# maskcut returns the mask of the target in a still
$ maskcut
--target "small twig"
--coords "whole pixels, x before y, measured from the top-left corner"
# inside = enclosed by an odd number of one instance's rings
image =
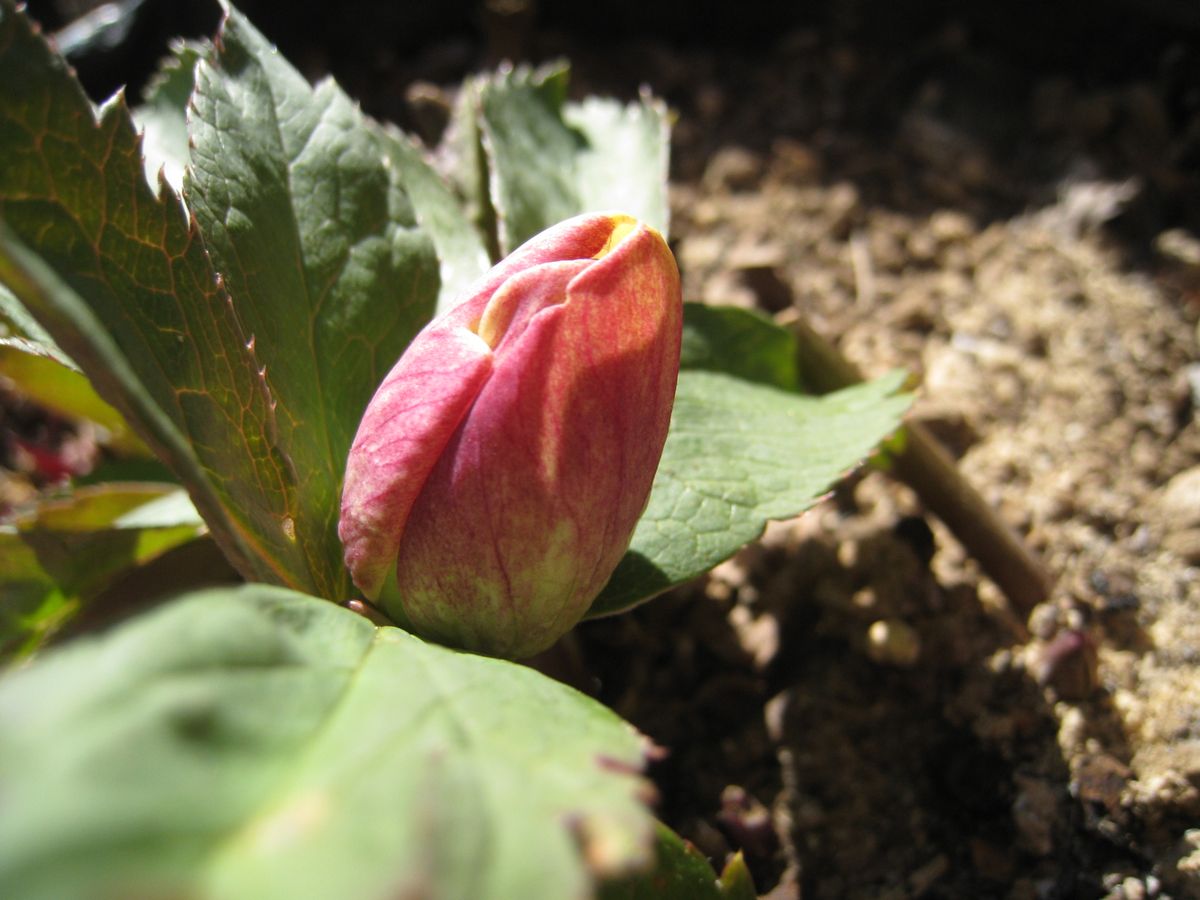
[[[855,283],[856,301],[858,307],[868,309],[873,306],[876,295],[876,288],[873,265],[870,250],[866,236],[860,231],[853,234],[849,242],[849,248]]]
[[[905,424],[906,438],[902,451],[892,457],[891,473],[912,488],[931,511],[939,517],[1007,597],[1012,606],[1023,615],[1048,596],[1052,581],[1043,566],[1015,532],[964,478],[949,455],[927,429],[917,421]],[[804,384],[820,394],[862,382],[862,374],[800,316],[790,325],[798,341],[799,364]]]

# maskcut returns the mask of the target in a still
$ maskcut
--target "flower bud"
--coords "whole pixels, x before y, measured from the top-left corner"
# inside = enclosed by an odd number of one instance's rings
[[[395,567],[399,600],[381,599],[385,609],[427,637],[475,651],[520,659],[545,649],[581,619],[623,555],[647,501],[668,429],[679,365],[682,311],[678,270],[661,234],[627,216],[591,214],[569,219],[533,238],[486,274],[463,300],[416,336],[369,403],[348,457],[339,528],[349,573],[367,598],[378,599],[390,567]]]

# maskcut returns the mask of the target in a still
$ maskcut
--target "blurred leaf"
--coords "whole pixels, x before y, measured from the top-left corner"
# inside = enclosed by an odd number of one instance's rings
[[[439,263],[440,285],[436,310],[440,314],[464,298],[465,290],[492,266],[480,234],[460,201],[425,160],[409,138],[393,129],[385,129],[384,147],[390,161],[400,175],[409,193],[417,221],[433,242]]]
[[[478,118],[488,172],[488,193],[496,214],[500,254],[505,255],[550,225],[582,212],[574,179],[575,159],[583,148],[582,139],[563,121],[562,108],[567,76],[566,67],[535,71],[523,66],[515,70],[500,72],[480,82]]]
[[[76,374],[81,374],[80,368],[51,341],[44,343],[21,336],[0,336],[0,351],[3,351],[11,366],[18,372],[28,361],[22,357],[32,357],[47,362],[51,362]]]
[[[128,897],[284,898],[289,899],[436,897],[557,900],[588,895],[589,866],[609,875],[648,860],[654,821],[640,801],[644,740],[606,707],[526,667],[429,645],[395,628],[376,628],[353,612],[282,589],[258,585],[191,594],[96,639],[82,639],[0,679],[0,893],[9,900]]]
[[[64,499],[45,499],[0,527],[0,619],[0,656],[29,654],[53,635],[118,576],[204,534],[203,522],[183,490],[171,485],[120,484],[80,488]]]
[[[897,392],[905,378],[901,372],[815,399],[716,372],[685,369],[680,376],[670,431],[646,511],[635,530],[630,549],[589,613],[593,616],[619,612],[705,571],[760,535],[768,520],[790,518],[809,508],[837,481],[858,465],[882,439],[897,428],[912,398]]]
[[[296,474],[294,531],[320,595],[336,600],[350,594],[336,531],[342,473],[349,448],[366,403],[409,341],[434,312],[440,276],[433,241],[418,227],[415,210],[392,159],[402,153],[366,122],[352,101],[328,79],[313,89],[238,12],[229,9],[217,42],[217,57],[198,66],[190,127],[193,146],[187,196],[266,375],[280,444]]]
[[[759,313],[733,307],[710,306],[697,303],[687,303],[684,308],[684,324],[682,340],[681,369],[717,371],[749,381],[795,391],[799,386],[795,339],[790,333]]]
[[[719,881],[721,896],[725,900],[757,900],[758,896],[751,874],[740,851],[731,858],[722,871]]]
[[[446,132],[435,152],[437,167],[449,180],[462,200],[467,217],[481,236],[491,261],[496,262],[501,258],[497,230],[496,212],[490,195],[489,170],[480,121],[480,93],[488,76],[476,76],[465,79],[458,93]]]
[[[52,339],[5,284],[0,281],[0,325],[5,336],[15,338],[22,338],[38,345],[73,368],[79,369],[54,343]]]
[[[757,895],[740,855],[736,855],[719,880],[707,859],[691,843],[684,840],[660,822],[656,831],[656,867],[650,872],[629,876],[602,884],[598,893],[598,900],[756,900]]]
[[[101,397],[116,407],[186,485],[226,555],[246,577],[322,587],[312,575],[295,535],[296,475],[293,464],[278,446],[274,403],[234,311],[181,204],[168,185],[157,198],[146,182],[133,123],[119,97],[96,112],[69,70],[9,0],[0,0],[0,84],[21,85],[0,95],[0,278],[85,372]]]
[[[563,108],[564,122],[583,137],[583,145],[576,157],[580,210],[613,210],[629,213],[667,236],[669,225],[668,180],[670,127],[667,109],[663,102],[644,92],[639,102],[627,105],[606,98],[588,97],[578,104],[568,103]]]
[[[147,180],[156,189],[160,171],[176,193],[182,191],[184,172],[189,162],[189,141],[187,121],[187,106],[194,88],[196,66],[202,57],[212,51],[208,42],[174,41],[170,48],[170,55],[163,60],[158,71],[145,90],[142,104],[132,112],[135,124],[143,133],[142,149]]]
[[[75,57],[110,52],[126,41],[135,25],[138,14],[146,0],[108,0],[79,15],[53,35],[56,46],[64,56]]]
[[[130,455],[145,455],[149,452],[145,446],[129,429],[123,416],[98,396],[86,376],[79,372],[74,363],[54,348],[34,343],[23,338],[0,338],[0,374],[12,380],[20,392],[44,408],[64,417],[88,420],[104,428],[109,434],[107,444],[120,452]]]
[[[170,483],[175,480],[174,474],[159,460],[152,456],[129,458],[122,458],[102,456],[91,471],[73,478],[72,485],[79,486],[119,482],[147,482]]]
[[[498,219],[499,251],[506,254],[534,235],[564,219],[588,211],[619,211],[633,215],[665,234],[668,230],[666,188],[668,129],[666,109],[661,102],[645,98],[627,108],[616,101],[592,98],[579,105],[565,104],[567,73],[565,65],[537,70],[522,67],[483,79],[478,86],[478,120],[489,173],[489,195]]]

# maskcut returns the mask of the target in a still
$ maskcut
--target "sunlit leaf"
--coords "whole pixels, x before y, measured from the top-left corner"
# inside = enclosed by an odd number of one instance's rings
[[[294,536],[296,472],[279,445],[273,403],[243,329],[179,200],[167,185],[157,197],[146,181],[134,126],[119,98],[96,112],[67,67],[8,0],[0,0],[0,83],[22,87],[0,93],[0,278],[88,376],[99,395],[116,408],[186,485],[225,553],[247,577],[309,585],[313,580]]]
[[[124,897],[184,897],[313,900],[432,896],[492,900],[558,900],[589,895],[590,872],[612,875],[650,860],[653,819],[641,802],[644,739],[600,704],[526,667],[428,645],[395,628],[379,629],[345,609],[279,588],[249,586],[194,594],[96,639],[79,641],[0,679],[0,894],[11,900],[49,900]]]
[[[577,106],[566,102],[567,70],[562,66],[539,70],[524,68],[501,72],[477,83],[477,116],[488,173],[490,202],[496,212],[500,252],[507,253],[552,224],[586,211],[615,211],[631,214],[665,234],[668,230],[666,187],[668,148],[667,112],[661,102],[646,97],[627,107],[613,100],[592,98]]]
[[[159,171],[176,192],[182,191],[184,171],[189,161],[187,105],[193,91],[195,69],[201,58],[212,50],[207,43],[176,41],[171,45],[171,52],[145,90],[142,104],[133,111],[134,122],[143,133],[142,147],[147,180],[157,189]]]
[[[789,518],[809,508],[899,426],[912,398],[899,392],[904,379],[902,372],[818,398],[774,387],[767,369],[760,384],[720,371],[723,367],[747,376],[746,366],[737,356],[703,348],[730,332],[752,343],[773,343],[768,324],[753,316],[735,328],[736,313],[714,313],[689,307],[685,332],[692,331],[693,352],[684,360],[702,367],[681,370],[671,427],[647,508],[634,533],[630,548],[589,614],[593,616],[620,611],[707,570],[759,536],[769,520]],[[775,367],[782,378],[792,378],[780,359]]]

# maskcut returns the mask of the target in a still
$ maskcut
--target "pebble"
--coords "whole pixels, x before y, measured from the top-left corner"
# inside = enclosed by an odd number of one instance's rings
[[[789,138],[779,138],[772,144],[772,158],[770,166],[770,173],[773,178],[783,181],[792,181],[797,183],[814,182],[820,178],[823,170],[823,164],[819,155],[808,145]]]
[[[764,706],[764,722],[769,739],[774,743],[781,743],[785,737],[786,717],[791,695],[789,691],[784,691],[771,698]]]
[[[1036,856],[1049,856],[1054,850],[1054,833],[1058,818],[1059,791],[1050,783],[1041,779],[1019,774],[1014,778],[1019,789],[1012,808],[1013,820],[1017,828],[1022,846]]]
[[[1092,639],[1086,632],[1069,626],[1047,641],[1035,641],[1026,648],[1026,668],[1040,686],[1052,688],[1060,699],[1074,701],[1086,699],[1095,688],[1098,680],[1097,669],[1098,664],[1096,647]]]
[[[1082,802],[1100,804],[1111,814],[1120,809],[1122,795],[1133,773],[1129,768],[1114,757],[1105,753],[1093,753],[1078,757],[1072,761],[1072,774],[1071,791]]]
[[[743,191],[755,188],[762,172],[763,166],[761,158],[750,150],[740,147],[732,146],[720,149],[711,158],[703,174],[702,183],[705,188],[712,191]]]
[[[1183,229],[1170,229],[1159,234],[1154,241],[1155,250],[1161,255],[1178,264],[1200,268],[1200,239]]]
[[[1068,758],[1072,757],[1083,749],[1087,738],[1088,727],[1084,712],[1077,707],[1064,704],[1059,704],[1059,720],[1058,743],[1063,755]]]
[[[1040,640],[1047,641],[1054,636],[1060,625],[1060,609],[1053,603],[1041,603],[1034,607],[1029,616],[1028,625],[1030,632]]]
[[[876,663],[906,667],[914,665],[920,657],[920,643],[919,636],[913,628],[901,620],[893,618],[875,621],[869,628],[867,635],[867,655]]]
[[[931,215],[929,222],[929,231],[939,242],[944,244],[962,241],[972,237],[975,231],[974,224],[970,217],[963,213],[955,210],[939,210]]]
[[[1163,540],[1163,547],[1168,550],[1184,562],[1190,565],[1200,565],[1200,528],[1191,528],[1168,533]]]
[[[1194,526],[1200,526],[1200,465],[1185,470],[1173,476],[1160,491],[1157,498],[1157,507],[1171,529],[1184,529]]]

